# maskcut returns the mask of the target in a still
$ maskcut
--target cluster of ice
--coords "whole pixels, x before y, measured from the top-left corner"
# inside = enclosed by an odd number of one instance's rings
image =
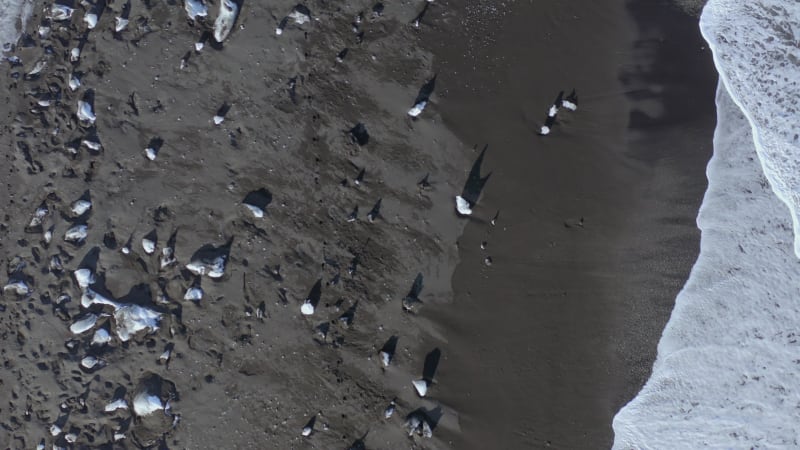
[[[701,252],[661,338],[652,376],[639,394],[614,419],[615,448],[796,448],[800,441],[800,371],[800,301],[798,217],[800,202],[800,140],[797,129],[800,70],[800,2],[709,0],[702,15],[699,26],[713,53],[720,80],[717,98],[718,123],[714,138],[714,155],[707,169],[709,184],[697,221],[701,234]]]

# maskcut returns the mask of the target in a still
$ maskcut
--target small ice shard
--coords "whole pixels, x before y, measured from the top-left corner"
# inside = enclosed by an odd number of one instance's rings
[[[562,101],[562,106],[567,109],[571,111],[576,111],[578,103],[578,97],[574,88],[571,93],[564,99]]]
[[[49,210],[46,204],[42,203],[35,211],[31,220],[28,226],[29,229],[34,230],[38,228],[42,225],[44,219],[49,212]]]
[[[79,99],[78,103],[78,107],[77,116],[80,121],[84,123],[92,124],[96,121],[96,117],[93,111],[93,109],[90,103]]]
[[[292,10],[287,17],[291,20],[298,25],[302,25],[311,21],[310,10],[306,6],[298,4]]]
[[[302,304],[301,309],[301,313],[304,315],[310,315],[314,314],[315,310],[315,308],[311,300],[309,299],[308,299]]]
[[[29,286],[25,282],[21,280],[10,280],[3,288],[3,293],[13,293],[19,296],[24,296],[29,294],[31,290]]]
[[[111,337],[108,331],[104,328],[100,328],[95,331],[91,341],[91,345],[98,346],[102,346],[111,341]]]
[[[218,256],[209,264],[203,262],[198,260],[189,263],[185,266],[192,274],[201,276],[205,275],[211,278],[219,278],[224,275],[225,265],[225,256]]]
[[[420,397],[425,397],[426,394],[429,386],[427,380],[423,379],[413,380],[412,383],[413,385]]]
[[[367,144],[369,140],[369,135],[367,129],[363,123],[357,123],[350,131],[351,139],[360,146],[363,146]]]
[[[226,38],[227,38],[231,31],[238,14],[238,6],[233,0],[222,0],[220,3],[219,13],[214,25],[214,37],[216,41],[221,43]]]
[[[45,448],[45,439],[43,438],[40,442],[35,448],[37,450],[44,450]]]
[[[63,265],[61,259],[59,255],[53,255],[51,258],[49,265],[49,270],[52,272],[57,274],[63,271]]]
[[[177,262],[176,258],[174,256],[174,250],[170,247],[166,247],[162,249],[162,254],[160,260],[160,267],[163,269]]]
[[[80,319],[75,322],[70,326],[70,330],[73,334],[78,335],[86,332],[93,328],[96,323],[98,319],[97,315],[90,313],[84,316]]]
[[[78,435],[75,433],[69,433],[64,436],[64,440],[68,443],[74,443],[77,441]]]
[[[65,233],[64,240],[70,242],[80,243],[84,241],[88,234],[88,227],[85,225],[75,225],[67,230]]]
[[[105,406],[104,411],[109,413],[121,409],[128,410],[128,405],[125,399],[120,398],[111,402]]]
[[[202,50],[204,47],[204,43],[205,42],[199,41],[195,43],[195,50],[198,52],[202,51]]]
[[[305,426],[302,431],[302,436],[307,437],[311,434],[313,430],[311,426]]]
[[[136,395],[133,401],[133,409],[137,416],[146,416],[158,411],[164,410],[165,407],[160,398],[145,391],[143,391]]]
[[[42,39],[46,39],[50,36],[52,29],[48,26],[43,24],[38,27],[38,34],[41,40]]]
[[[408,111],[408,115],[412,117],[416,117],[420,115],[425,108],[427,104],[427,101],[423,100],[416,104]]]
[[[216,115],[213,117],[213,121],[215,125],[219,125],[224,121],[224,117],[222,116]]]
[[[99,369],[104,367],[105,363],[101,360],[95,357],[90,355],[85,357],[81,360],[80,364],[83,368],[88,370],[92,370],[96,368]]]
[[[48,230],[43,233],[43,239],[45,243],[45,244],[49,244],[51,242],[53,234],[53,230],[54,226],[51,226]]]
[[[497,221],[499,217],[499,211],[497,211],[497,212],[493,218],[491,219],[490,224],[493,226],[495,226]]]
[[[358,218],[358,206],[356,205],[350,214],[347,218],[347,222],[355,222]]]
[[[428,438],[432,437],[432,430],[428,419],[424,413],[418,410],[411,413],[404,424],[409,436],[411,436],[416,433]]]
[[[157,330],[161,314],[157,312],[141,306],[133,304],[127,304],[118,307],[114,313],[114,317],[116,322],[116,332],[119,338],[124,342],[130,340],[134,335],[140,331],[145,330],[149,333]]]
[[[92,206],[91,201],[81,199],[74,202],[71,209],[72,213],[76,216],[80,216],[87,212]]]
[[[211,265],[207,274],[211,278],[220,278],[224,275],[225,265],[225,256],[220,256],[215,258]]]
[[[129,23],[129,20],[121,17],[116,17],[115,20],[115,32],[119,33],[125,29]]]
[[[557,115],[558,111],[558,107],[552,104],[548,112],[548,117],[554,117]]]
[[[51,6],[49,18],[53,20],[58,21],[62,21],[71,19],[74,9],[67,6],[56,3]]]
[[[188,300],[197,302],[201,300],[204,293],[201,287],[190,287],[186,292],[184,296],[184,300]]]
[[[336,57],[336,61],[341,64],[344,60],[349,51],[349,49],[347,48],[345,48],[339,52]]]
[[[172,348],[172,344],[168,344],[167,348],[165,350],[159,357],[159,362],[162,364],[166,364],[170,361]]]
[[[394,413],[396,408],[396,404],[394,400],[390,402],[390,403],[387,407],[384,412],[384,418],[387,419],[391,418]]]
[[[87,28],[90,30],[94,29],[96,26],[98,21],[98,17],[95,11],[94,10],[90,10],[90,11],[86,13],[83,20],[87,24]]]
[[[143,238],[142,241],[142,247],[145,252],[149,255],[154,253],[155,251],[156,246],[155,242],[147,238]]]
[[[539,134],[542,135],[548,135],[550,132],[550,127],[546,126],[542,126],[540,129]]]
[[[61,427],[56,424],[52,424],[54,425],[51,425],[50,430],[51,435],[55,437],[60,435],[62,432],[62,431]]]
[[[208,9],[202,0],[185,0],[185,10],[190,20],[194,20],[198,17],[206,17],[208,14]]]
[[[472,211],[470,203],[460,195],[455,197],[456,202],[456,206],[457,212],[461,215],[471,215]]]
[[[390,353],[386,351],[381,351],[380,353],[381,361],[384,367],[388,367],[391,361],[392,357]]]
[[[256,218],[263,218],[265,210],[272,201],[272,195],[269,190],[263,188],[249,192],[245,197],[242,202],[245,207],[247,207]]]
[[[205,264],[199,261],[194,261],[189,263],[185,266],[190,272],[196,275],[204,275],[207,271]]]
[[[81,50],[79,47],[75,47],[71,49],[70,54],[70,61],[73,62],[78,62],[80,58]]]
[[[250,210],[251,213],[257,218],[263,218],[264,212],[262,209],[256,206],[248,204],[244,204],[245,207]]]
[[[80,78],[74,73],[73,72],[70,76],[69,83],[69,87],[71,91],[76,91],[81,85]]]
[[[86,139],[82,141],[82,144],[94,151],[99,152],[102,148],[102,144],[99,142]]]
[[[74,271],[74,275],[77,282],[79,286],[84,291],[87,287],[95,282],[95,278],[91,270],[87,268],[82,268]]]
[[[145,154],[148,159],[152,161],[155,160],[160,149],[164,142],[161,138],[157,137],[153,137],[150,141],[147,148],[145,150]]]
[[[87,287],[85,288],[81,298],[81,307],[88,308],[93,305],[106,305],[114,307],[116,309],[119,305],[119,304]]]
[[[428,421],[423,419],[422,424],[422,433],[423,437],[427,438],[431,438],[432,436],[432,430],[430,425]]]
[[[288,23],[289,18],[285,16],[285,18],[281,20],[275,30],[275,34],[278,36],[282,35],[283,31],[285,27]]]

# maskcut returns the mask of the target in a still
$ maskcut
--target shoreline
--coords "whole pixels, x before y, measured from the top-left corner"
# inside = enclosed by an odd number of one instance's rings
[[[650,6],[638,1],[630,11],[621,2],[610,8],[593,10],[591,5],[549,8],[546,12],[519,3],[498,29],[496,40],[465,57],[437,53],[447,69],[459,75],[463,85],[449,96],[444,111],[445,119],[463,141],[477,145],[489,144],[485,168],[493,173],[476,212],[481,218],[470,222],[459,242],[461,261],[452,281],[456,291],[454,318],[449,311],[438,311],[437,319],[449,323],[451,348],[459,348],[441,379],[443,400],[460,411],[463,433],[456,441],[456,448],[525,447],[595,448],[612,445],[612,416],[637,393],[648,377],[665,322],[699,252],[699,233],[694,223],[705,188],[705,166],[710,155],[714,121],[715,72],[695,19],[664,2]],[[564,124],[544,139],[535,135],[535,125],[558,90],[576,88],[582,101],[576,114],[562,114]],[[581,36],[606,35],[606,42],[628,43],[629,52],[609,43],[606,52],[581,53]],[[536,17],[538,34],[525,41],[526,17]],[[537,55],[527,59],[509,52],[512,43]],[[494,52],[506,56],[507,64],[481,60]],[[485,223],[499,208],[501,217],[494,229]],[[585,14],[593,24],[564,24]],[[592,76],[592,68],[601,68],[605,81]],[[631,111],[617,121],[611,111]],[[488,254],[494,259],[491,268],[482,263]],[[548,61],[549,74],[541,70],[541,61]],[[487,251],[479,250],[481,241],[488,241]],[[504,94],[497,79],[512,92]],[[586,220],[583,227],[575,226],[581,216]],[[470,71],[475,66],[483,68],[480,75]],[[694,107],[688,116],[683,108]]]

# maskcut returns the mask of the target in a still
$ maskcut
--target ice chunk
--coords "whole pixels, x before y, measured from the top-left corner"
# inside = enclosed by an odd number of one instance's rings
[[[420,397],[425,397],[428,388],[428,384],[427,380],[423,379],[413,380],[412,383],[413,385]]]
[[[92,203],[89,201],[81,199],[72,204],[72,211],[74,215],[79,216],[83,215],[86,212],[92,207]]]
[[[185,10],[187,14],[190,19],[194,20],[198,17],[206,17],[208,14],[208,9],[202,0],[185,0]]]
[[[133,411],[139,416],[145,416],[164,409],[165,407],[160,398],[145,391],[143,391],[136,395],[133,401]]]
[[[97,346],[101,346],[106,344],[111,341],[111,336],[105,328],[99,328],[94,334],[92,339],[91,344]]]
[[[467,200],[460,196],[455,196],[456,204],[456,208],[458,213],[462,215],[471,215],[472,213],[471,205]]]
[[[113,412],[120,409],[128,409],[128,405],[126,399],[118,399],[111,402],[105,406],[104,411],[107,412]]]
[[[74,9],[67,6],[56,3],[54,3],[51,8],[49,17],[53,20],[58,21],[63,21],[71,19]]]
[[[425,108],[427,104],[427,101],[423,100],[416,104],[408,111],[408,115],[412,117],[418,117]]]
[[[25,282],[21,280],[9,280],[8,284],[3,287],[3,291],[6,292],[13,293],[19,296],[24,296],[29,294],[31,290],[29,286]]]
[[[204,293],[201,287],[190,287],[186,292],[184,296],[184,300],[188,300],[197,302],[201,300]]]
[[[82,122],[92,124],[96,121],[96,117],[91,104],[82,100],[79,100],[78,103],[77,118]]]
[[[93,328],[98,320],[98,316],[94,314],[90,313],[84,316],[80,319],[73,323],[70,327],[70,331],[75,335],[79,335]]]
[[[95,278],[91,270],[86,268],[75,270],[74,275],[76,280],[79,286],[82,290],[87,288],[87,287],[95,282]]]
[[[143,238],[142,241],[142,246],[145,252],[149,255],[154,253],[155,251],[156,243],[151,240],[147,238]]]
[[[220,5],[219,14],[214,25],[214,37],[217,42],[221,42],[228,37],[238,14],[238,6],[233,0],[221,0]]]
[[[126,304],[118,307],[114,313],[114,317],[116,322],[116,332],[120,340],[124,342],[130,340],[134,335],[140,331],[145,330],[149,333],[157,331],[161,315],[157,312],[141,306],[133,304]]]

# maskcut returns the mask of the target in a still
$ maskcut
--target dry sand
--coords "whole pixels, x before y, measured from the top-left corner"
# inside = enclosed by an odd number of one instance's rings
[[[7,278],[24,277],[33,289],[29,295],[4,294],[0,324],[4,370],[0,376],[0,440],[10,448],[34,448],[40,441],[65,447],[74,432],[74,448],[353,448],[446,448],[459,431],[458,413],[436,400],[436,384],[430,390],[431,400],[418,398],[410,381],[422,376],[427,355],[441,356],[440,366],[447,365],[448,351],[436,352],[447,336],[424,312],[439,303],[451,303],[450,280],[458,255],[455,242],[465,223],[455,215],[453,201],[476,154],[445,128],[438,113],[438,85],[428,107],[417,121],[405,115],[424,83],[434,75],[431,52],[424,50],[424,35],[409,24],[426,2],[388,3],[380,16],[372,12],[373,3],[307,3],[314,20],[301,26],[290,24],[279,37],[274,29],[295,3],[246,1],[233,31],[220,47],[193,51],[205,26],[187,21],[182,2],[154,0],[133,3],[128,28],[116,37],[112,26],[124,3],[115,0],[106,7],[95,30],[87,31],[80,5],[71,21],[54,23],[51,36],[43,40],[34,31],[44,17],[45,5],[37,1],[31,21],[32,40],[15,51],[24,67],[7,67],[2,89],[3,147],[7,149],[2,184],[3,217],[0,241]],[[159,329],[121,343],[110,307],[91,306],[113,338],[105,347],[91,348],[92,332],[74,337],[68,327],[85,313],[73,271],[89,265],[99,274],[95,289],[121,302],[141,305],[162,313]],[[119,395],[130,404],[143,383],[159,380],[162,403],[170,398],[170,411],[139,417],[128,410],[105,413],[104,406]],[[184,266],[207,244],[229,254],[223,278],[194,277]],[[421,408],[433,426],[433,438],[408,437],[402,425],[408,414]],[[263,218],[255,218],[241,203],[248,193],[264,188],[272,195]],[[95,126],[81,128],[76,117],[77,103],[89,89],[94,93]],[[53,241],[46,245],[41,230],[26,230],[26,224],[43,201],[50,211],[43,228],[54,227]],[[418,313],[405,313],[400,305],[418,273],[424,277]],[[64,232],[74,223],[88,224],[88,238],[78,246],[63,241]],[[399,338],[392,364],[384,370],[377,353],[392,335]],[[314,315],[301,316],[300,307],[319,280],[322,291]],[[444,5],[430,3],[426,18],[454,27]],[[161,269],[158,256],[172,236],[178,263]],[[81,218],[71,217],[70,205],[86,194],[93,209]],[[361,121],[371,136],[365,145],[356,144],[347,131]],[[88,353],[107,364],[89,372],[78,365]],[[182,299],[187,289],[199,283],[205,294],[198,303]],[[146,255],[140,240],[155,230],[157,253]],[[361,44],[351,25],[359,11],[364,11]],[[163,141],[153,161],[144,155],[153,138]],[[81,87],[72,93],[67,82],[72,72],[81,73]],[[211,119],[224,103],[231,107],[218,127]],[[79,143],[95,134],[103,148],[95,151]],[[24,77],[40,60],[48,63],[38,77]],[[382,412],[395,397],[398,411],[387,421]],[[72,64],[67,57],[73,47],[82,46],[80,60]],[[49,269],[52,255],[60,255],[64,271]],[[301,429],[316,416],[311,436],[301,437]],[[366,215],[380,200],[379,216],[371,223]],[[168,365],[158,359],[166,349],[172,349]],[[359,208],[358,221],[346,221],[355,206]],[[340,63],[335,59],[344,47],[350,50]],[[362,167],[366,174],[358,186],[354,181]],[[35,105],[49,94],[49,107]],[[428,173],[430,187],[417,184]],[[120,250],[131,239],[131,254]],[[51,437],[53,423],[63,431]],[[72,301],[56,304],[63,293]],[[217,15],[215,2],[207,24]],[[280,278],[271,273],[280,264]]]

